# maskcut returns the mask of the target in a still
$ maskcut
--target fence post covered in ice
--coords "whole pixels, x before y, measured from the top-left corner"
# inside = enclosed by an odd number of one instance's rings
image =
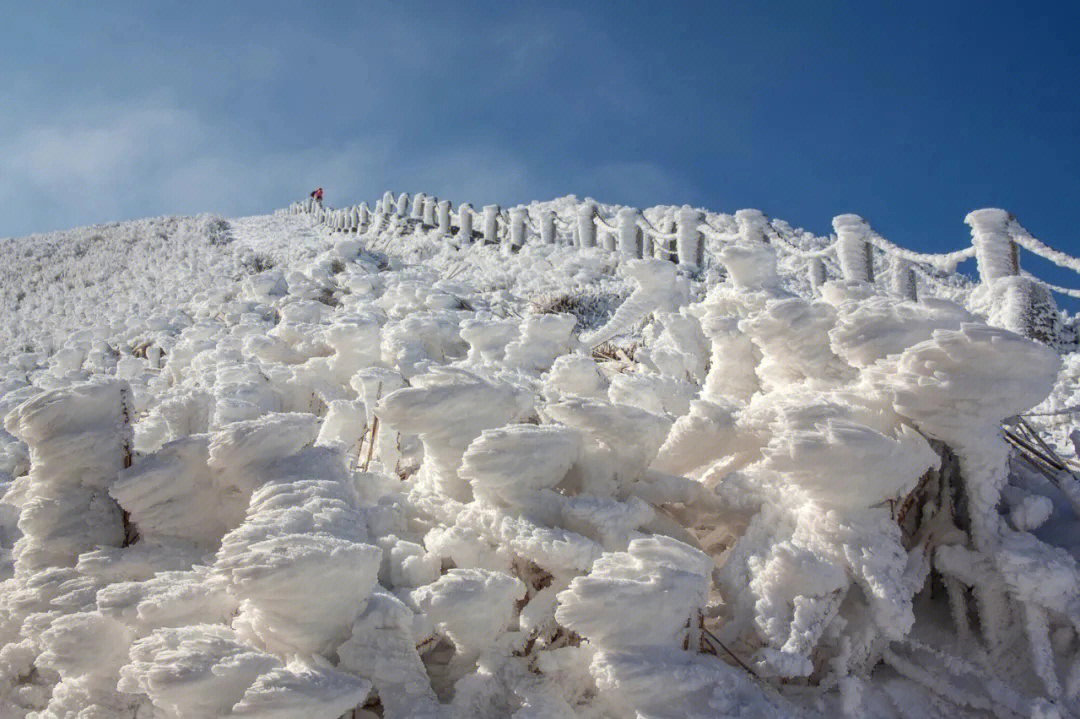
[[[451,202],[444,200],[438,203],[438,227],[440,235],[449,236],[451,233]]]
[[[397,201],[397,216],[400,218],[406,218],[408,215],[410,197],[408,193],[402,192]]]
[[[741,238],[746,241],[753,242],[768,243],[764,230],[767,221],[764,215],[761,211],[754,209],[744,209],[736,211],[735,216]]]
[[[654,258],[657,253],[655,242],[653,235],[649,232],[642,232],[642,256],[645,258]]]
[[[370,211],[365,201],[360,206],[358,212],[358,222],[357,233],[368,227],[371,219],[370,215]]]
[[[371,226],[369,229],[372,234],[377,234],[383,231],[387,222],[387,217],[390,211],[391,204],[387,204],[384,199],[376,203],[376,207]]]
[[[484,244],[498,244],[498,220],[500,213],[500,209],[499,205],[488,205],[483,207],[483,238]]]
[[[674,262],[677,260],[674,249],[671,245],[671,239],[658,239],[657,247],[660,251],[661,259],[665,259]],[[666,214],[661,220],[658,229],[665,235],[669,236],[675,232],[675,218],[673,214]]]
[[[836,252],[844,279],[872,283],[874,279],[871,250],[867,238],[871,228],[859,215],[845,214],[834,217],[833,225],[838,237]]]
[[[701,221],[701,212],[685,205],[677,211],[676,228],[676,240],[677,260],[679,265],[690,267],[701,267],[704,259],[704,238],[699,228]]]
[[[426,203],[426,195],[423,193],[418,193],[413,200],[411,214],[411,219],[420,220],[423,216],[425,201]]]
[[[471,244],[472,240],[473,226],[473,211],[470,203],[465,203],[459,206],[458,215],[459,232],[458,235],[460,244],[463,245]]]
[[[1008,229],[1010,214],[1003,210],[988,208],[974,211],[966,215],[965,222],[970,226],[976,254],[977,265],[981,281],[986,284],[1002,277],[1019,275],[1019,263],[1017,246],[1012,239]]]
[[[917,301],[917,289],[915,275],[911,262],[898,256],[893,256],[891,260],[891,289],[895,293],[910,301]]]
[[[599,234],[598,245],[609,252],[614,252],[616,248],[616,240],[614,234],[606,227],[600,227]]]
[[[425,198],[423,210],[423,218],[422,222],[424,226],[429,227],[435,226],[435,220],[436,208],[438,201],[436,197],[431,196]]]
[[[1001,209],[987,208],[970,212],[964,220],[971,228],[978,269],[983,286],[992,289],[991,322],[1024,336],[1046,342],[1052,339],[1055,331],[1053,326],[1057,311],[1056,304],[1049,290],[1040,282],[1020,275],[1018,248],[1010,232],[1011,214]]]
[[[554,210],[545,210],[541,212],[540,224],[541,222],[541,242],[546,245],[550,245],[555,244],[556,236],[556,216]]]
[[[509,210],[509,216],[510,220],[508,238],[508,245],[511,250],[518,250],[525,244],[526,226],[525,228],[526,208],[518,207]]]
[[[621,208],[617,214],[618,240],[619,254],[624,257],[641,258],[642,254],[641,234],[638,225],[640,213],[636,208]]]
[[[596,228],[594,219],[597,211],[597,206],[595,202],[587,201],[577,208],[577,226],[579,247],[586,248],[596,246]]]
[[[826,267],[824,261],[819,257],[813,257],[808,260],[809,278],[812,289],[818,292],[827,279]]]

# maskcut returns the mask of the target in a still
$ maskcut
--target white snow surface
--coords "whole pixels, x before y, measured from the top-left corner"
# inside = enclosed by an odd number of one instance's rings
[[[955,278],[915,303],[868,284],[836,281],[812,288],[805,260],[737,230],[735,217],[704,213],[711,226],[731,229],[732,241],[689,270],[660,259],[626,260],[611,250],[529,240],[518,248],[440,235],[430,207],[359,233],[336,232],[303,213],[232,219],[167,217],[0,241],[0,717],[595,718],[674,717],[1080,717],[1080,472],[1033,465],[1007,445],[1001,424],[1024,412],[1051,448],[1076,468],[1076,414],[1046,414],[1080,405],[1080,359],[994,326],[985,289]],[[570,197],[524,207],[536,225],[543,210],[572,218],[579,203]],[[806,247],[809,234],[774,221],[788,245]],[[657,206],[644,214],[659,226],[679,209]]]

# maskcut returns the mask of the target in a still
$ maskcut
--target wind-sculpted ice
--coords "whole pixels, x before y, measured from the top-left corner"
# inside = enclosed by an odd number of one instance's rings
[[[28,294],[0,352],[0,708],[0,716],[515,719],[752,716],[1068,717],[1080,713],[1080,550],[1073,474],[1018,455],[1005,440],[1068,448],[1075,415],[1031,416],[1037,439],[1012,418],[1033,408],[1060,411],[1077,403],[1080,363],[991,325],[1008,302],[955,282],[946,299],[900,300],[871,283],[807,278],[807,261],[780,244],[810,247],[817,239],[754,211],[705,218],[732,240],[710,235],[704,265],[688,272],[663,259],[625,260],[606,250],[532,241],[511,249],[428,228],[405,196],[400,214],[358,234],[337,234],[299,214],[216,222],[169,218],[71,233],[75,255],[50,235],[62,272],[89,272],[83,289],[49,290],[36,275],[12,280]],[[540,228],[551,209],[576,222],[580,202],[565,198],[521,209]],[[122,244],[146,279],[105,270]],[[649,223],[664,228],[677,208],[647,209]],[[36,249],[28,271],[41,273],[49,264]]]
[[[635,281],[636,288],[618,308],[606,325],[580,338],[589,347],[594,347],[618,335],[632,330],[634,325],[651,312],[658,310],[672,311],[677,309],[689,299],[690,289],[688,281],[677,273],[675,264],[659,260],[636,260],[624,264],[627,275]]]
[[[912,419],[925,433],[950,445],[958,455],[971,508],[973,538],[977,544],[986,547],[995,542],[1000,521],[995,508],[1008,476],[1008,450],[997,428],[1002,420],[1028,409],[1049,394],[1060,365],[1060,358],[1051,350],[1006,331],[966,322],[955,330],[936,330],[931,339],[907,348],[895,361],[881,365],[883,376],[879,381],[892,400],[897,412]]]
[[[514,387],[504,383],[493,384],[464,371],[442,369],[413,379],[411,386],[398,390],[383,398],[376,409],[381,420],[399,431],[419,436],[423,442],[426,460],[419,479],[433,489],[453,499],[465,500],[469,493],[467,486],[457,473],[461,458],[470,442],[484,430],[504,425],[528,409],[529,399]]]
[[[100,546],[119,546],[126,538],[120,508],[107,492],[130,455],[129,388],[121,380],[98,384],[83,384],[39,394],[10,413],[5,420],[5,430],[28,444],[30,471],[15,482],[10,497],[20,508],[19,529],[22,535],[15,544],[13,551],[16,572],[31,572],[49,567],[74,566],[80,554]]]
[[[632,540],[625,552],[606,553],[596,562],[588,575],[576,578],[560,596],[556,619],[589,640],[591,644],[602,650],[620,650],[680,646],[688,635],[695,635],[709,589],[712,560],[703,553],[667,537]],[[620,617],[619,623],[610,621],[613,614]]]
[[[460,474],[472,483],[475,497],[494,503],[528,505],[537,491],[554,488],[563,480],[571,466],[579,459],[581,452],[581,439],[579,434],[567,427],[520,425],[484,431],[481,436],[471,443],[464,456]]]
[[[309,665],[299,662],[286,664],[280,659],[244,642],[233,632],[219,625],[191,625],[181,628],[159,630],[131,646],[131,663],[121,669],[120,691],[148,696],[162,716],[189,719],[229,716],[292,717],[314,716],[335,717],[362,703],[371,691],[371,682],[320,663]]]

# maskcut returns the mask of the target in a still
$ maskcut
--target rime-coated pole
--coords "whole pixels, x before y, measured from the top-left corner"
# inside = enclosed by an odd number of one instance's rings
[[[874,282],[871,249],[867,239],[871,228],[862,217],[852,214],[844,214],[834,217],[833,225],[838,237],[836,252],[844,279],[865,282]]]
[[[458,214],[459,228],[458,238],[459,242],[462,246],[471,244],[472,240],[473,226],[473,211],[470,203],[465,203],[459,206]]]
[[[750,242],[768,242],[764,230],[768,222],[765,216],[761,211],[754,209],[743,209],[738,211],[734,214],[741,238]]]
[[[825,263],[820,257],[812,257],[808,262],[809,280],[812,288],[816,291],[820,291],[821,286],[826,282],[827,278]]]
[[[485,244],[498,244],[498,217],[500,213],[500,209],[499,205],[488,205],[483,207],[483,235]]]
[[[510,224],[509,231],[509,247],[513,250],[519,250],[525,243],[526,230],[525,227],[525,220],[527,213],[526,208],[514,208],[509,211]]]
[[[676,247],[679,265],[697,268],[703,264],[704,242],[703,236],[699,229],[701,218],[700,211],[684,206],[678,210],[676,220]]]
[[[1008,232],[1009,213],[1003,210],[994,208],[987,208],[970,212],[964,220],[970,226],[976,254],[976,260],[981,281],[986,284],[1002,277],[1018,275],[1020,270],[1017,247]]]
[[[424,226],[429,227],[435,226],[435,222],[436,208],[438,201],[437,197],[432,196],[428,197],[425,197],[423,209],[423,217],[422,221]]]
[[[597,209],[596,203],[592,202],[586,202],[577,208],[577,230],[579,246],[585,248],[596,246],[596,234],[595,217]]]
[[[619,254],[624,257],[633,258],[642,258],[642,248],[639,224],[640,212],[634,208],[621,208],[617,214],[618,244]]]
[[[910,301],[917,301],[917,289],[915,277],[911,261],[898,257],[893,257],[891,263],[891,288],[894,293]]]
[[[541,212],[541,242],[546,245],[551,245],[555,243],[556,235],[555,212],[551,210],[545,210]]]
[[[438,226],[440,235],[449,236],[451,232],[451,202],[444,200],[438,203]]]

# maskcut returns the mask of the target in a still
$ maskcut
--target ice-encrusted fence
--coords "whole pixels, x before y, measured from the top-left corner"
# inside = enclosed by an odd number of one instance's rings
[[[863,218],[854,214],[837,215],[833,220],[834,235],[819,240],[813,248],[800,246],[785,236],[781,226],[756,209],[739,210],[732,216],[714,215],[686,206],[663,213],[654,223],[638,208],[623,207],[606,219],[595,201],[587,200],[576,205],[566,217],[549,208],[535,213],[523,206],[505,210],[498,205],[486,205],[478,212],[465,202],[454,211],[450,202],[430,195],[386,192],[371,211],[367,203],[340,209],[326,208],[312,200],[292,204],[288,212],[314,214],[315,220],[341,232],[382,232],[392,223],[410,219],[447,237],[456,236],[460,245],[479,241],[515,250],[534,240],[549,245],[565,241],[582,248],[601,246],[629,259],[649,257],[664,258],[692,270],[706,265],[711,251],[730,243],[769,244],[777,251],[804,259],[810,284],[816,290],[830,279],[872,283],[904,299],[918,301],[920,286],[931,289],[942,284],[941,275],[954,272],[961,262],[975,258],[981,283],[989,293],[993,323],[1025,336],[1046,340],[1053,334],[1045,318],[1056,315],[1055,293],[1080,299],[1080,290],[1051,285],[1021,271],[1018,252],[1021,247],[1063,268],[1080,273],[1080,260],[1051,248],[1035,238],[1005,210],[990,208],[973,211],[964,220],[971,228],[972,246],[948,253],[919,253],[896,245],[875,232]],[[875,277],[874,249],[883,254],[887,276]]]

